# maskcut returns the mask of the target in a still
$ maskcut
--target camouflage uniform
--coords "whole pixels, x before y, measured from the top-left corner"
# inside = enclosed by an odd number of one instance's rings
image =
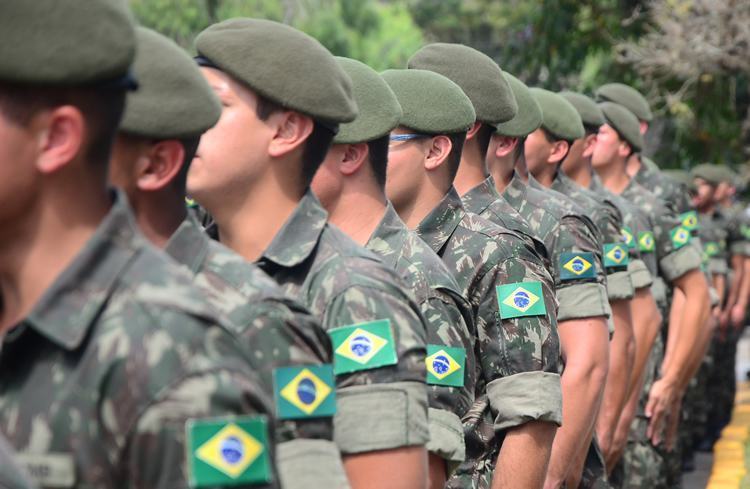
[[[561,420],[561,392],[558,372],[559,344],[554,316],[554,299],[551,278],[531,248],[515,233],[495,226],[481,218],[466,212],[455,189],[451,189],[441,202],[418,226],[417,233],[442,259],[460,286],[462,294],[469,299],[474,315],[474,348],[478,356],[478,373],[475,402],[463,419],[466,444],[466,458],[446,486],[452,488],[489,488],[504,431],[533,420],[539,420],[559,424]],[[532,282],[539,286],[537,302],[542,301],[547,309],[540,313],[510,316],[501,309],[501,287],[506,285],[510,288],[530,287]]]
[[[196,289],[189,285],[190,277],[142,239],[122,197],[118,197],[106,219],[76,258],[47,290],[28,316],[6,334],[2,344],[0,370],[14,374],[0,378],[0,430],[18,452],[18,458],[41,485],[59,487],[188,487],[186,454],[196,453],[187,449],[186,433],[193,429],[188,421],[217,416],[270,415],[271,402],[237,347],[237,338],[219,325]],[[260,455],[267,459],[273,452],[273,438],[269,438]]]
[[[474,355],[474,330],[471,306],[461,294],[461,289],[439,257],[413,232],[408,229],[389,202],[385,214],[365,246],[381,258],[385,264],[395,270],[401,276],[416,299],[427,324],[427,343],[436,350],[446,347],[462,349],[465,356],[462,385],[448,385],[437,379],[428,386],[429,404],[428,417],[430,433],[429,451],[449,461],[461,463],[465,457],[465,448],[461,419],[473,403],[476,378],[476,359]]]
[[[274,372],[280,367],[320,365],[331,360],[330,340],[316,321],[302,306],[285,296],[278,285],[256,266],[207,236],[192,213],[174,233],[165,247],[165,252],[190,271],[194,278],[194,283],[203,293],[209,304],[222,314],[247,351],[251,367],[260,377],[264,390],[269,397],[277,396],[282,386],[274,387]],[[333,440],[333,419],[312,412],[308,418],[286,419],[280,412],[275,427],[279,471],[284,487],[301,487],[312,481],[322,487],[345,487],[347,483],[340,457]]]
[[[367,367],[336,375],[337,410],[334,420],[334,438],[342,453],[351,454],[424,444],[428,441],[426,373],[425,366],[426,328],[418,306],[404,288],[403,281],[372,253],[357,245],[339,230],[327,223],[327,213],[309,190],[258,261],[258,265],[283,287],[286,293],[302,302],[320,322],[329,335],[345,327],[353,327],[353,334],[371,322],[388,322],[386,337],[368,337],[370,342],[385,342],[382,350],[394,353],[394,362],[374,368]],[[352,349],[358,336],[346,342]],[[334,363],[339,362],[342,351],[335,354]]]
[[[7,444],[4,439],[0,438],[0,488],[7,489],[31,489],[34,487],[22,469],[16,464],[12,450]]]
[[[653,196],[661,200],[670,210],[679,215],[693,210],[688,191],[685,185],[656,169],[649,168],[646,164],[642,164],[639,170],[633,178],[638,184],[652,192]],[[647,157],[640,155],[641,161],[650,161]]]

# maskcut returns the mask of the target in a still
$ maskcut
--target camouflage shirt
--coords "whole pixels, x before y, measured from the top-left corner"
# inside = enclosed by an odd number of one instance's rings
[[[441,202],[418,226],[417,233],[441,258],[453,275],[472,308],[476,328],[474,349],[477,353],[476,401],[463,420],[466,443],[466,458],[452,478],[449,487],[467,487],[469,480],[491,480],[493,467],[501,444],[503,431],[533,420],[541,420],[560,424],[561,418],[561,390],[558,372],[559,344],[554,316],[555,304],[551,278],[535,254],[517,234],[493,225],[487,221],[465,211],[455,189],[451,189]],[[521,308],[510,301],[522,295],[529,300]]]
[[[686,186],[661,172],[657,169],[653,169],[644,164],[642,164],[639,170],[633,178],[639,184],[653,193],[653,196],[662,200],[668,208],[678,215],[691,211],[693,209]],[[648,161],[647,157],[640,155],[641,161]]]
[[[426,374],[426,326],[418,306],[406,291],[404,282],[371,252],[355,243],[342,232],[327,223],[327,213],[309,190],[258,261],[259,266],[279,284],[288,295],[300,301],[312,312],[332,338],[336,376],[337,411],[334,420],[334,437],[342,453],[358,453],[424,444],[428,441]]]
[[[559,307],[557,319],[561,321],[600,316],[609,316],[611,312],[606,291],[606,280],[603,269],[601,248],[591,230],[591,224],[583,221],[580,217],[580,213],[570,211],[567,201],[561,203],[563,207],[557,206],[552,202],[554,191],[543,191],[532,188],[523,182],[518,174],[514,175],[503,195],[510,205],[519,211],[531,228],[544,242],[550,255],[553,266],[556,294]]]
[[[715,214],[715,218],[719,223],[727,232],[727,247],[732,255],[750,256],[750,224],[747,217],[744,212],[734,207],[720,207]]]
[[[727,275],[728,271],[728,262],[729,256],[727,247],[728,231],[722,226],[722,222],[718,219],[718,215],[714,212],[699,214],[699,223],[698,234],[701,240],[703,255],[703,265],[710,274]]]
[[[0,488],[5,489],[31,489],[34,487],[25,473],[16,463],[11,449],[7,444],[4,439],[0,438]]]
[[[625,300],[632,299],[634,295],[633,285],[627,270],[629,255],[622,241],[622,218],[614,204],[609,204],[594,192],[579,185],[560,170],[553,181],[551,188],[570,198],[581,207],[594,223],[598,231],[607,278],[607,292],[610,300]]]
[[[461,294],[461,289],[439,257],[413,232],[409,230],[389,202],[384,216],[365,246],[380,257],[386,265],[394,269],[402,277],[419,304],[427,325],[428,358],[427,362],[428,380],[430,441],[428,445],[429,450],[448,460],[462,462],[465,456],[461,419],[473,403],[476,378],[476,359],[474,353],[474,326],[471,306]],[[449,373],[453,365],[458,365],[459,379],[453,382],[454,375]],[[455,359],[445,347],[459,350]]]
[[[266,395],[280,397],[275,404],[288,402],[298,407],[301,400],[282,385],[274,386],[274,374],[278,368],[296,367],[311,380],[325,383],[325,379],[315,376],[314,370],[302,370],[310,366],[330,362],[331,354],[329,338],[317,322],[304,307],[286,297],[278,285],[256,266],[206,235],[195,217],[191,214],[171,237],[165,248],[166,253],[190,271],[194,278],[194,283],[203,293],[209,304],[222,314],[235,334],[241,338],[243,347],[247,349],[251,368],[260,376]],[[342,487],[346,478],[338,451],[333,442],[333,417],[318,410],[278,410],[274,436],[277,444],[279,470],[284,488],[303,487],[312,484],[322,487]],[[326,396],[333,396],[334,384],[317,390],[312,400],[306,400],[301,407],[315,405],[324,406],[322,402]]]
[[[462,196],[463,205],[468,212],[478,215],[497,225],[515,232],[526,239],[543,261],[547,270],[551,272],[552,268],[548,252],[542,240],[532,232],[531,228],[518,211],[513,208],[500,194],[497,190],[493,176],[488,176],[485,180]]]
[[[14,373],[0,377],[0,430],[17,451],[19,459],[41,486],[116,488],[172,488],[189,486],[188,458],[194,459],[200,448],[188,442],[194,430],[210,429],[220,416],[237,437],[238,451],[261,449],[252,465],[268,463],[265,472],[271,471],[272,438],[258,445],[258,438],[268,437],[265,427],[253,435],[244,428],[249,420],[236,415],[270,415],[271,402],[238,348],[236,337],[219,325],[213,313],[193,287],[189,275],[142,239],[122,197],[118,197],[112,209],[85,247],[51,285],[27,317],[5,335],[0,356],[0,371]],[[215,468],[225,462],[219,452],[211,451],[206,462]],[[229,436],[216,429],[213,442],[225,443]],[[236,481],[246,480],[244,471]]]

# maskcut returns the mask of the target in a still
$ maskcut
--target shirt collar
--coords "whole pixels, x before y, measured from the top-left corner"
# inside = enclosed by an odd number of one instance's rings
[[[269,261],[284,267],[293,267],[302,263],[310,256],[316,247],[327,222],[328,214],[309,188],[306,193],[292,214],[274,238],[259,260],[264,261]]]
[[[480,215],[496,201],[502,197],[496,189],[493,176],[488,176],[486,179],[462,196],[462,202],[466,210],[475,214]]]
[[[405,238],[404,232],[407,228],[389,201],[384,215],[380,222],[373,232],[365,246],[366,248],[371,249],[376,246],[375,242],[379,240],[388,244],[391,249],[400,250]]]
[[[460,196],[452,186],[451,188],[441,201],[422,221],[417,228],[417,234],[438,254],[458,226],[466,213],[462,205]]]
[[[182,265],[186,266],[194,275],[199,272],[206,257],[209,251],[210,239],[201,228],[196,218],[192,212],[188,212],[188,216],[170,238],[164,250],[170,257]]]
[[[527,189],[526,183],[520,177],[517,172],[514,172],[513,176],[502,195],[517,210],[526,199]]]
[[[47,290],[24,321],[24,323],[48,339],[66,349],[72,351],[80,345],[116,286],[118,279],[129,264],[146,244],[136,228],[135,220],[131,214],[124,194],[118,192],[110,211],[93,235],[67,268],[61,273]]]

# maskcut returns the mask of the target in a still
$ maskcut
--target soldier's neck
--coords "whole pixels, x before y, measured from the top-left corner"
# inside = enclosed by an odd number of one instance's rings
[[[640,157],[638,153],[632,153],[629,157],[626,163],[625,169],[628,176],[633,177],[640,171],[642,164]]]
[[[503,193],[512,180],[514,173],[514,162],[512,153],[502,157],[498,157],[493,160],[489,167],[489,171],[494,180],[496,189],[499,193]]]
[[[572,168],[569,166],[564,164],[560,169],[566,176],[584,188],[590,188],[592,177],[592,169],[589,161],[579,161],[578,165]]]
[[[137,196],[131,196],[130,203],[135,213],[136,221],[140,230],[149,241],[157,247],[164,248],[171,237],[187,217],[187,211],[184,197],[175,192],[166,190],[162,192],[144,192]]]
[[[467,140],[463,149],[460,165],[453,184],[460,195],[463,195],[484,181],[487,177],[489,173],[486,162],[485,154],[482,153],[476,138]]]
[[[408,228],[413,230],[417,228],[422,221],[436,208],[447,194],[450,185],[439,185],[435,182],[427,181],[419,189],[415,189],[415,195],[408,201],[401,203],[393,202],[395,209]]]
[[[5,332],[27,316],[44,293],[71,263],[93,235],[111,207],[111,199],[102,181],[93,186],[82,183],[76,185],[66,182],[59,185],[53,184],[43,192],[47,194],[29,204],[21,218],[4,224],[0,232],[0,295],[2,299],[2,309],[0,313],[0,335]]]
[[[630,178],[625,171],[623,163],[614,163],[604,166],[595,167],[595,169],[603,184],[610,191],[618,195],[623,192],[630,182]]]
[[[370,188],[344,188],[335,202],[325,203],[325,207],[329,214],[329,222],[338,227],[353,240],[362,246],[367,243],[382,219],[386,209],[386,196],[374,183]]]
[[[549,164],[545,164],[539,172],[533,173],[534,178],[542,185],[547,188],[551,187],[556,175],[557,171],[555,166]]]

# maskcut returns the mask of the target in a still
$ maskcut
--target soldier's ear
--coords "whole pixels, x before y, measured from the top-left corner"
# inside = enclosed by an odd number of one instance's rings
[[[152,144],[146,153],[138,161],[136,169],[136,181],[138,189],[144,191],[155,191],[160,190],[170,185],[183,166],[186,153],[182,142],[175,140],[163,140]]]
[[[468,131],[467,130],[466,139],[467,141],[473,139],[479,131],[483,124],[482,122],[476,121]]]
[[[369,154],[367,143],[358,143],[356,144],[347,144],[344,153],[343,158],[339,165],[339,170],[343,175],[348,176],[352,175],[359,171],[363,166]]]
[[[618,146],[618,155],[625,158],[629,157],[632,153],[632,149],[630,145],[626,142],[622,140]]]
[[[559,164],[564,160],[567,155],[570,148],[570,142],[563,140],[559,140],[553,142],[551,146],[550,151],[548,158],[548,163],[553,164]]]
[[[492,144],[495,145],[494,149],[495,157],[502,158],[512,153],[519,144],[519,139],[513,137],[494,135],[492,138]]]
[[[426,170],[430,171],[434,170],[441,166],[451,153],[452,147],[451,139],[447,136],[443,135],[439,135],[431,138],[427,154],[424,165]]]

